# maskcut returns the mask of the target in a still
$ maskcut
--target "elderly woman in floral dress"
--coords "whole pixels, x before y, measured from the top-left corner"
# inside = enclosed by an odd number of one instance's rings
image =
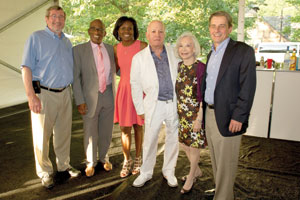
[[[190,169],[189,174],[181,178],[185,183],[180,193],[184,194],[190,191],[197,177],[202,176],[202,172],[199,167],[198,164],[200,157],[200,149],[206,147],[206,141],[204,133],[202,129],[203,125],[202,121],[203,117],[202,102],[203,99],[201,95],[201,83],[205,70],[205,64],[198,60],[197,57],[200,51],[200,46],[195,36],[188,32],[184,32],[177,40],[176,47],[176,54],[183,60],[179,64],[176,85],[177,101],[179,120],[179,140],[181,147],[185,152],[190,162]]]

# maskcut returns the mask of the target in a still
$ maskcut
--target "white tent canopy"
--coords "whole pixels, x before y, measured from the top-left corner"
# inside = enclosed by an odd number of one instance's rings
[[[0,108],[26,102],[25,90],[24,89],[20,72],[20,68],[24,46],[25,43],[30,34],[35,31],[44,28],[46,24],[44,18],[46,8],[58,1],[48,0],[1,0],[0,5],[0,84],[0,92],[1,96],[0,103]]]

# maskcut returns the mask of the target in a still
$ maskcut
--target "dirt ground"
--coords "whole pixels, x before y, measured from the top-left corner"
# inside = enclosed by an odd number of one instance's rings
[[[204,191],[214,187],[212,171],[210,161],[208,148],[201,150],[201,159],[199,165],[205,174],[194,184],[193,189],[189,194],[182,196],[179,191],[183,184],[179,181],[179,188],[170,188],[162,177],[161,172],[163,160],[163,156],[159,155],[152,180],[146,183],[144,187],[140,188],[136,188],[132,187],[132,183],[137,176],[133,176],[123,179],[119,178],[123,158],[120,149],[118,153],[113,153],[111,159],[114,169],[110,172],[105,172],[100,166],[96,170],[96,174],[91,178],[84,177],[84,155],[82,141],[82,120],[75,111],[73,115],[73,123],[71,153],[71,165],[76,168],[81,170],[83,175],[79,177],[61,181],[57,177],[55,187],[51,190],[45,189],[36,175],[34,161],[30,120],[30,115],[26,104],[0,110],[0,199],[125,199],[147,200],[158,199],[190,199],[199,200],[212,198],[204,196]],[[247,136],[243,136],[242,141],[238,171],[235,187],[235,195],[237,200],[300,200],[300,142],[260,138]],[[189,168],[186,156],[181,152],[178,158],[176,170],[176,176],[180,177],[188,173]],[[119,148],[119,139],[115,137],[113,144],[115,149]],[[49,155],[54,164],[55,158],[52,148]],[[117,137],[120,134],[117,125],[114,133]],[[160,148],[164,146],[161,142]]]

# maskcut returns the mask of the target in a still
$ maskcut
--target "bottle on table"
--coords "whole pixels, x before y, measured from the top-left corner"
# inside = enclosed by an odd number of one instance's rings
[[[294,71],[296,70],[296,60],[297,62],[296,53],[296,49],[293,49],[293,51],[292,55],[290,59],[290,65],[289,70]]]
[[[290,63],[290,59],[289,46],[287,46],[287,50],[284,56],[284,64],[283,68],[286,70],[289,70]]]
[[[263,68],[264,68],[265,60],[264,62],[264,58],[265,57],[261,56],[260,63],[260,67]]]

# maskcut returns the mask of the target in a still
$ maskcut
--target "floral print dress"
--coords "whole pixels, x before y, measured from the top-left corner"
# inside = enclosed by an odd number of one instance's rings
[[[204,148],[206,145],[206,139],[204,131],[194,132],[193,129],[193,121],[197,118],[197,114],[199,110],[199,106],[200,104],[197,99],[197,78],[196,73],[199,61],[197,60],[194,64],[187,66],[181,63],[178,70],[178,74],[176,82],[177,103],[177,107],[179,119],[179,142],[191,147],[198,148]]]

